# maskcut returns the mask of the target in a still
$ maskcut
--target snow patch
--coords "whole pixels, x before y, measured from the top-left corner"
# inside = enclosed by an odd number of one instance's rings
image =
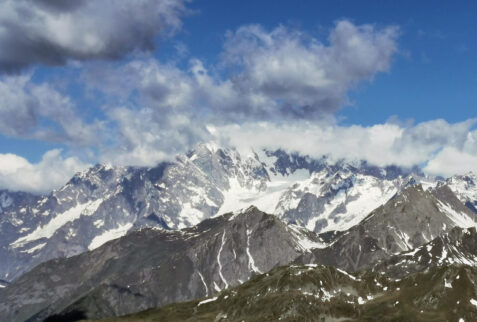
[[[323,243],[317,242],[310,239],[304,234],[300,231],[298,227],[296,227],[293,225],[288,225],[288,226],[291,230],[293,236],[295,237],[296,241],[302,250],[306,252],[310,252],[312,249],[321,248],[325,248],[327,245]]]
[[[473,305],[477,307],[477,300],[471,299],[470,298],[470,303]]]
[[[438,206],[441,211],[447,215],[449,219],[453,221],[456,226],[463,228],[476,227],[477,223],[470,217],[466,214],[462,212],[458,212],[452,208],[448,205],[440,201],[438,201]]]
[[[42,243],[35,246],[31,248],[26,250],[22,250],[21,252],[24,253],[29,253],[29,254],[33,253],[38,250],[42,249],[46,244],[46,242],[44,243]]]
[[[193,208],[190,202],[189,202],[182,204],[182,209],[179,215],[179,219],[185,220],[191,225],[196,225],[200,223],[204,218],[204,215],[200,210]],[[183,225],[183,227],[181,226],[178,228],[181,229],[187,227],[186,225]]]
[[[341,269],[337,268],[336,269],[336,270],[342,273],[350,278],[355,281],[357,280],[357,278],[351,275],[345,271]]]
[[[198,274],[199,275],[204,286],[206,291],[206,295],[207,297],[209,293],[208,288],[204,280],[203,276],[199,271]]]
[[[444,280],[444,284],[445,288],[452,288],[452,286],[451,282],[448,282],[445,278]]]
[[[219,298],[217,297],[212,297],[214,298],[207,299],[200,302],[199,302],[197,306],[198,306],[208,303],[215,301]]]
[[[104,220],[100,219],[99,219],[95,221],[94,220],[93,225],[97,228],[99,228],[103,226],[104,224]]]
[[[111,240],[119,238],[125,235],[130,228],[132,228],[133,224],[134,223],[127,223],[125,224],[113,229],[105,231],[100,235],[93,238],[89,246],[88,247],[89,251],[97,248],[101,246],[107,242]]]
[[[91,216],[97,209],[103,201],[103,199],[97,199],[99,200],[92,201],[75,206],[62,213],[57,215],[53,218],[45,225],[37,228],[31,233],[25,236],[20,238],[12,243],[12,247],[16,248],[25,244],[26,243],[43,238],[49,238],[60,228],[66,224],[73,221],[77,219],[82,215],[87,216]]]

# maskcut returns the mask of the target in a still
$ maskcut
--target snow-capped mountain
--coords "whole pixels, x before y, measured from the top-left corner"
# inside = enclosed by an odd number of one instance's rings
[[[210,217],[254,205],[285,220],[319,232],[330,230],[344,230],[357,223],[372,210],[385,202],[409,182],[408,173],[394,167],[382,169],[365,164],[331,163],[325,158],[317,160],[301,156],[288,154],[282,151],[253,153],[243,156],[235,150],[221,148],[212,144],[203,144],[186,155],[181,155],[173,162],[160,164],[153,168],[120,167],[108,165],[98,165],[76,175],[62,188],[46,196],[38,198],[17,207],[11,207],[2,214],[0,228],[3,238],[0,250],[0,255],[9,260],[0,262],[0,277],[10,281],[37,264],[52,258],[72,256],[96,248],[107,241],[125,235],[128,231],[146,227],[160,227],[166,229],[179,229],[192,226]]]
[[[64,310],[87,312],[88,319],[125,314],[174,302],[214,295],[224,289],[241,284],[255,275],[268,271],[274,267],[288,264],[300,255],[308,252],[314,248],[327,246],[315,235],[302,228],[285,224],[275,216],[265,214],[253,206],[242,212],[228,214],[204,221],[196,226],[178,231],[146,228],[131,233],[119,239],[110,242],[93,251],[69,258],[57,259],[41,264],[15,281],[0,293],[0,316],[7,321],[42,321],[49,315]]]
[[[404,188],[421,182],[426,189],[435,187],[437,182],[431,178],[426,178],[416,169],[405,170],[395,167],[378,168],[363,162],[333,162],[324,157],[318,159],[277,151],[259,151],[242,154],[233,149],[221,148],[213,144],[203,144],[187,154],[178,156],[175,161],[160,164],[152,168],[123,167],[108,165],[98,165],[75,175],[66,185],[46,196],[35,197],[10,205],[8,197],[4,199],[5,210],[0,215],[0,256],[8,260],[0,262],[0,278],[11,281],[36,265],[52,258],[72,256],[98,247],[107,241],[143,227],[156,227],[175,230],[195,225],[207,218],[253,205],[284,220],[317,232],[344,231],[359,223],[372,211],[385,203]],[[465,179],[456,178],[450,188],[459,187],[462,196],[464,192],[470,203],[477,202],[473,197],[477,189],[470,185],[462,188],[460,182]]]
[[[447,240],[446,233],[462,236],[456,229],[468,227],[471,236],[477,225],[476,215],[460,201],[447,185],[440,185],[434,189],[424,189],[412,180],[411,184],[384,204],[373,211],[358,224],[340,233],[328,234],[326,239],[302,227],[281,221],[277,216],[267,215],[254,207],[205,220],[196,226],[177,231],[158,228],[144,228],[135,230],[120,238],[109,242],[96,249],[68,258],[53,259],[37,266],[0,291],[0,314],[13,321],[40,321],[53,314],[67,315],[71,312],[83,312],[86,318],[97,318],[127,314],[143,309],[212,295],[240,284],[257,274],[266,273],[275,266],[295,264],[334,266],[343,273],[374,269],[381,263],[399,256],[409,262],[406,256],[413,251],[415,255],[423,251],[422,245],[436,249],[430,252],[445,252],[437,247],[439,239]],[[451,244],[445,251],[455,255],[451,263],[449,256],[440,256],[442,262],[450,265],[460,263],[472,265],[476,262],[472,254],[477,254],[474,238],[451,238],[459,248],[454,252]],[[423,269],[436,266],[428,255],[423,263],[419,257],[415,266]],[[399,262],[395,266],[402,269],[401,273],[408,277],[409,267]]]

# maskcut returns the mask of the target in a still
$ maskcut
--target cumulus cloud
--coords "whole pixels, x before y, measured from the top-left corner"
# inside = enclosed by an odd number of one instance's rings
[[[329,36],[327,43],[304,33],[281,26],[269,31],[257,25],[247,25],[227,34],[220,61],[215,65],[206,65],[201,60],[191,57],[186,68],[171,62],[160,62],[152,58],[130,61],[123,64],[94,64],[87,66],[81,77],[90,90],[97,91],[106,96],[109,108],[108,114],[118,133],[113,147],[105,147],[106,156],[114,155],[116,160],[138,164],[152,164],[159,159],[190,148],[200,142],[212,139],[207,125],[221,126],[263,121],[279,124],[298,120],[313,119],[319,123],[333,118],[333,113],[346,104],[348,92],[361,82],[371,80],[375,74],[388,70],[393,56],[397,51],[396,39],[398,35],[398,28],[393,26],[378,28],[372,25],[357,26],[348,21],[344,20],[336,23]]]
[[[0,133],[9,136],[23,138],[30,138],[67,143],[84,146],[97,141],[101,123],[85,124],[78,115],[75,106],[69,97],[62,94],[46,83],[38,84],[31,82],[31,74],[24,75],[6,76],[0,78]]]
[[[397,27],[391,26],[380,29],[372,25],[357,26],[346,20],[338,22],[329,35],[329,44],[325,44],[317,39],[298,31],[289,29],[282,26],[268,32],[258,25],[250,25],[239,28],[236,32],[228,32],[223,58],[226,64],[239,68],[240,72],[233,76],[231,80],[235,89],[240,92],[240,96],[263,97],[254,108],[263,109],[267,118],[277,113],[297,118],[308,118],[335,111],[343,106],[348,91],[361,81],[371,79],[377,72],[388,71],[392,57],[397,51],[396,39],[399,33]],[[272,100],[275,104],[262,104],[267,100]],[[245,113],[251,112],[246,109]]]
[[[41,64],[53,66],[62,65],[71,60],[118,59],[134,51],[149,51],[153,49],[155,38],[160,31],[173,32],[181,28],[181,17],[186,13],[185,4],[186,0],[103,0],[99,1],[89,0],[0,0],[0,71],[7,72],[15,72],[33,64]]]
[[[366,25],[357,26],[345,20],[338,22],[329,34],[329,45],[311,36],[282,26],[268,32],[258,25],[241,26],[236,32],[228,32],[221,57],[222,61],[216,66],[207,67],[202,61],[191,57],[188,70],[182,70],[172,64],[162,64],[153,59],[130,62],[120,67],[89,68],[84,77],[89,85],[110,94],[119,95],[123,98],[137,90],[145,105],[165,109],[183,110],[204,117],[208,117],[217,123],[238,123],[247,121],[320,118],[341,108],[347,102],[347,93],[360,82],[370,80],[375,74],[388,70],[393,56],[397,51],[396,39],[398,35],[398,28],[393,26],[382,28]]]
[[[56,149],[48,151],[44,154],[40,162],[33,164],[24,158],[14,154],[0,154],[0,187],[16,191],[26,191],[34,193],[46,193],[63,185],[77,172],[82,170],[89,165],[82,162],[77,157],[71,157],[65,158],[61,156],[61,151]]]

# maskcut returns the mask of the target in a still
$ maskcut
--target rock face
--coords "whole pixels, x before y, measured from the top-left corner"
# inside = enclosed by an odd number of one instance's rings
[[[13,192],[5,190],[0,190],[0,256],[3,260],[0,261],[0,279],[7,281],[11,281],[14,277],[18,276],[15,272],[23,271],[17,261],[9,253],[10,244],[27,232],[30,228],[35,226],[37,222],[32,213],[32,205],[35,205],[41,197],[22,192]],[[29,257],[31,254],[25,254]]]
[[[477,317],[477,268],[466,266],[446,266],[432,269],[427,272],[409,276],[401,280],[395,280],[376,273],[351,274],[329,267],[319,265],[291,266],[276,268],[268,273],[255,277],[242,285],[222,292],[216,296],[184,303],[180,303],[118,319],[107,319],[102,322],[157,321],[378,321],[475,321]]]
[[[413,273],[425,271],[433,267],[442,267],[452,265],[458,265],[477,266],[477,234],[476,227],[466,228],[455,227],[447,233],[420,247],[414,249],[410,251],[395,255],[384,261],[379,263],[372,268],[373,271],[386,273],[387,276],[401,278]]]
[[[109,242],[93,251],[65,259],[57,259],[41,264],[15,281],[0,293],[0,316],[9,321],[41,321],[49,315],[61,312],[82,312],[89,318],[123,315],[148,308],[212,295],[226,288],[235,286],[255,275],[269,270],[276,266],[285,265],[315,247],[326,247],[314,234],[295,226],[288,226],[275,217],[252,207],[241,213],[229,214],[205,221],[194,227],[178,231],[168,231],[147,228],[133,232],[122,238]]]
[[[370,211],[383,204],[402,189],[417,180],[407,172],[396,167],[378,168],[364,163],[329,162],[326,158],[315,160],[281,151],[253,153],[242,155],[234,150],[220,148],[211,144],[203,144],[186,155],[179,156],[174,162],[160,164],[152,168],[119,167],[107,165],[98,165],[75,175],[63,188],[41,197],[31,196],[10,204],[9,197],[0,198],[5,209],[0,215],[0,256],[8,260],[0,261],[0,278],[11,281],[38,264],[53,258],[70,257],[98,247],[107,241],[124,235],[129,231],[150,227],[175,230],[193,226],[208,218],[253,205],[284,220],[320,233],[328,231],[345,230],[360,222]]]
[[[455,227],[475,227],[477,223],[477,218],[474,213],[460,202],[448,187],[444,185],[432,191],[424,191],[421,185],[410,186],[400,194],[375,210],[360,223],[338,236],[330,247],[314,250],[312,254],[305,255],[297,262],[306,263],[314,262],[339,267],[348,271],[355,271],[366,269],[381,260],[398,253],[408,251],[421,246]]]

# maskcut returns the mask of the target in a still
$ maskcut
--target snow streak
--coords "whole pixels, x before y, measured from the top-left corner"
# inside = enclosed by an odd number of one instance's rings
[[[250,237],[251,231],[247,229],[247,246],[246,250],[249,260],[249,268],[253,270],[255,272],[262,274],[262,273],[255,264],[254,261],[254,260],[250,252]]]
[[[219,274],[221,278],[221,279],[225,285],[225,288],[228,288],[228,284],[224,277],[222,273],[222,266],[220,260],[220,256],[223,249],[223,247],[225,243],[225,229],[222,236],[222,243],[217,256],[217,260],[219,267]]]

